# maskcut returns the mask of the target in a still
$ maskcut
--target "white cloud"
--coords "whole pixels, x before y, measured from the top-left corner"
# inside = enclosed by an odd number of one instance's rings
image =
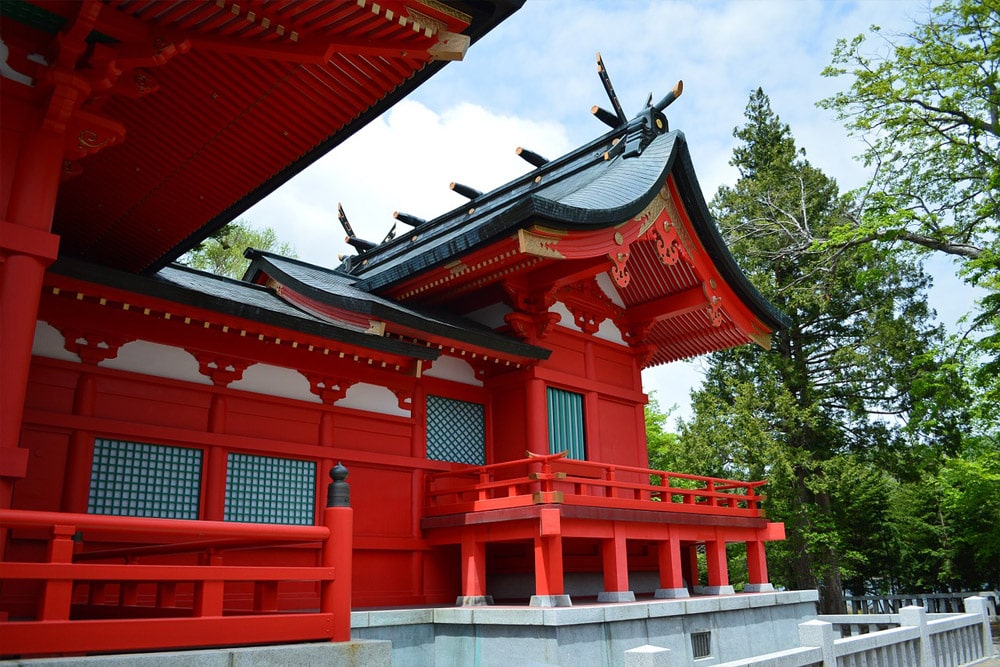
[[[594,53],[601,50],[626,114],[636,112],[650,91],[657,100],[679,79],[685,80],[685,94],[666,111],[672,128],[684,130],[705,197],[709,200],[720,185],[734,183],[737,172],[727,164],[735,145],[731,130],[741,124],[749,93],[760,85],[771,97],[773,107],[814,163],[846,188],[861,186],[867,175],[853,157],[862,149],[830,114],[814,104],[849,83],[820,77],[837,38],[851,38],[875,22],[890,32],[903,30],[927,11],[925,0],[899,0],[876,2],[757,0],[722,2],[555,0],[531,0],[511,18],[471,48],[464,62],[452,63],[405,100],[244,215],[255,223],[275,227],[282,239],[292,242],[304,260],[335,267],[338,253],[350,252],[336,218],[336,204],[341,201],[358,235],[378,242],[390,228],[395,209],[429,219],[465,203],[447,187],[454,180],[487,191],[529,169],[513,152],[523,145],[552,159],[607,130],[589,112],[592,104],[609,105],[595,70]],[[701,376],[676,364],[646,374],[648,389],[657,391],[662,405],[680,404],[679,415],[689,415],[687,391]]]

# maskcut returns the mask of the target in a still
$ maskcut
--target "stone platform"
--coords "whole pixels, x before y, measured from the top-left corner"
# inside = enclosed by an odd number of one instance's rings
[[[670,649],[680,664],[712,665],[727,661],[798,647],[798,624],[816,616],[817,591],[792,591],[695,597],[671,600],[653,599],[619,603],[581,603],[574,599],[573,606],[548,608],[498,605],[474,607],[449,607],[366,610],[352,612],[352,638],[390,640],[392,644],[392,663],[395,667],[461,665],[504,667],[559,665],[596,667],[624,665],[625,651],[648,644]],[[702,651],[707,646],[708,656],[693,664],[695,643]]]

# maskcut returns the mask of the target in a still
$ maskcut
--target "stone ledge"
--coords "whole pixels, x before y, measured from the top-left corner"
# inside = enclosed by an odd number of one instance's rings
[[[360,640],[347,642],[321,642],[229,648],[110,655],[60,658],[47,658],[0,661],[0,665],[7,667],[232,667],[282,667],[288,665],[324,664],[348,667],[378,667],[391,665],[392,645],[390,640]]]

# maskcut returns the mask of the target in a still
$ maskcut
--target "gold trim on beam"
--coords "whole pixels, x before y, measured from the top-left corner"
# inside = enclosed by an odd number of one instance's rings
[[[523,254],[528,254],[540,257],[555,259],[566,259],[563,254],[551,246],[558,243],[558,239],[550,236],[545,236],[523,229],[518,229],[518,237],[519,251]],[[561,233],[555,230],[547,230],[543,228],[535,228],[553,235],[560,235]]]

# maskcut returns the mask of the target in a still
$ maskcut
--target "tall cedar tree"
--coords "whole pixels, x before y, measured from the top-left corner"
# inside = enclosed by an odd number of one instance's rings
[[[734,188],[721,187],[711,203],[721,230],[738,262],[764,294],[793,321],[790,327],[776,335],[770,352],[747,346],[711,355],[704,386],[693,394],[694,418],[681,426],[685,442],[695,449],[714,449],[710,473],[770,478],[768,516],[786,523],[788,539],[772,548],[772,578],[790,588],[819,588],[822,613],[844,612],[842,572],[844,548],[857,549],[860,545],[846,545],[836,485],[846,458],[857,452],[869,458],[890,457],[903,440],[901,425],[914,407],[909,384],[926,370],[926,346],[940,334],[929,323],[929,313],[922,292],[928,281],[916,265],[901,254],[884,254],[867,245],[842,248],[833,254],[815,242],[841,223],[850,203],[839,196],[836,183],[810,164],[796,145],[789,129],[772,110],[769,99],[760,88],[749,97],[745,125],[733,131],[739,142],[731,161],[741,175]]]
[[[979,369],[971,376],[980,386],[982,419],[1000,424],[1000,131],[1000,0],[946,0],[935,4],[907,34],[891,35],[872,25],[869,34],[838,42],[824,76],[851,78],[850,88],[818,103],[836,112],[851,133],[864,139],[867,148],[860,157],[875,172],[852,215],[830,233],[826,242],[832,246],[877,242],[947,254],[957,259],[964,279],[985,291],[972,325],[978,335],[959,341],[972,349],[972,366]]]

